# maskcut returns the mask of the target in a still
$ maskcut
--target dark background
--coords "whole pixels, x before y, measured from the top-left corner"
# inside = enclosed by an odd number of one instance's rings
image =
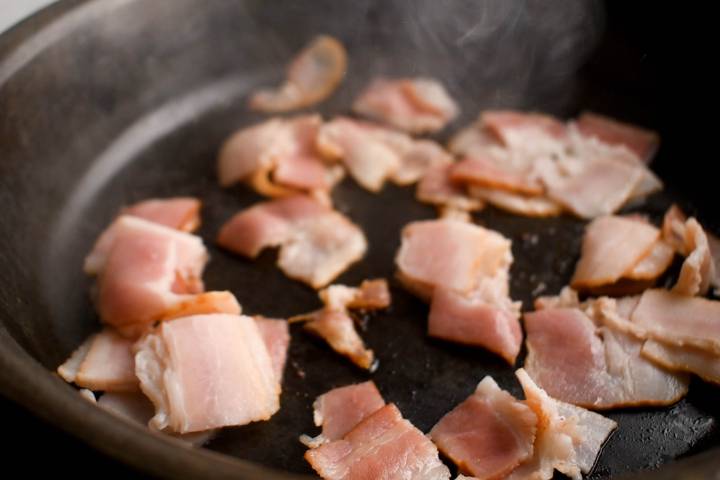
[[[716,115],[717,69],[716,35],[720,27],[711,24],[713,16],[709,8],[702,9],[692,2],[615,1],[607,1],[607,29],[603,43],[583,71],[583,75],[603,81],[617,79],[618,90],[631,83],[647,86],[645,90],[630,92],[617,91],[619,96],[631,95],[643,98],[662,98],[664,103],[654,105],[645,114],[651,115],[660,109],[674,113],[662,117],[666,123],[658,126],[659,130],[672,133],[663,137],[663,148],[675,153],[661,158],[687,163],[687,169],[673,175],[672,182],[692,203],[712,206],[718,197],[717,140],[718,136]],[[51,474],[71,474],[77,478],[149,478],[97,453],[90,447],[71,436],[37,419],[22,408],[0,397],[0,423],[6,431],[2,457],[3,470],[10,472],[18,471],[29,477]],[[698,212],[702,221],[718,232],[720,224],[716,210],[712,208]],[[662,177],[670,169],[661,160],[653,167]],[[629,76],[640,76],[644,81],[636,82],[622,81]],[[612,57],[612,69],[607,68],[608,62],[599,60]],[[594,99],[599,104],[606,99]]]

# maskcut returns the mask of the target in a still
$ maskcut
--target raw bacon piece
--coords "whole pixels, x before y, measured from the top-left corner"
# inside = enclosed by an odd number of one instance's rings
[[[687,378],[682,375],[674,375],[640,357],[642,342],[627,334],[610,328],[598,328],[587,314],[576,308],[549,308],[525,314],[528,353],[525,363],[525,368],[534,381],[550,395],[559,400],[588,408],[603,409],[640,405],[663,405],[675,403],[687,392]]]
[[[354,322],[347,312],[324,309],[292,320],[305,320],[304,328],[310,332],[322,338],[338,353],[348,358],[359,367],[369,370],[373,370],[375,366],[374,352],[366,348],[361,338],[354,327]]]
[[[357,113],[412,133],[420,133],[437,132],[458,115],[458,107],[442,85],[436,80],[418,77],[419,78],[386,79],[382,78],[374,79],[355,101],[352,108]]]
[[[373,381],[368,381],[363,383],[339,387],[320,395],[313,404],[314,412],[314,422],[317,427],[322,426],[322,433],[314,438],[302,436],[300,440],[309,447],[314,448],[324,443],[341,439],[363,420],[381,408],[385,406],[385,402]]]
[[[562,206],[550,199],[543,196],[530,196],[499,189],[486,188],[473,185],[468,190],[472,198],[477,198],[503,210],[519,215],[531,217],[548,217],[560,215],[563,211]]]
[[[273,319],[260,316],[256,316],[254,319],[270,356],[274,371],[279,383],[282,384],[283,374],[287,358],[287,354],[290,341],[290,335],[287,321],[283,319]]]
[[[590,112],[583,112],[576,122],[578,130],[585,136],[595,138],[606,144],[623,146],[635,154],[642,162],[649,163],[657,150],[659,146],[660,139],[657,133]]]
[[[447,289],[436,287],[433,294],[428,323],[428,335],[434,337],[465,344],[481,346],[501,356],[510,364],[514,364],[522,343],[522,333],[518,319],[520,311],[511,307],[502,308],[481,298],[467,297]]]
[[[299,193],[328,192],[341,177],[337,170],[326,166],[314,145],[322,122],[320,115],[304,115],[285,119],[270,119],[260,124],[242,129],[232,135],[222,146],[218,160],[218,175],[221,186],[226,187],[241,181],[249,182],[255,190],[264,195],[274,197],[293,195]]]
[[[571,281],[571,287],[578,289],[588,289],[613,284],[632,271],[639,262],[650,253],[655,246],[660,236],[660,231],[653,226],[643,221],[615,216],[602,216],[592,221],[586,228],[583,240],[581,257],[577,264],[575,272]]]
[[[464,185],[453,181],[450,176],[450,170],[453,168],[451,163],[444,165],[437,165],[427,170],[418,184],[416,192],[416,198],[421,202],[431,204],[440,207],[463,211],[473,211],[482,209],[484,203],[480,199],[469,196]]]
[[[335,38],[325,35],[320,35],[312,40],[297,56],[289,66],[286,81],[279,87],[259,90],[252,94],[249,101],[249,105],[251,109],[267,112],[283,112],[302,108],[316,104],[324,100],[334,92],[342,80],[347,70],[347,54],[343,45]]]
[[[582,472],[586,474],[590,472],[595,464],[604,444],[618,425],[615,421],[596,413],[555,399],[558,415],[567,418],[571,418],[576,422],[574,439],[575,461]],[[527,380],[532,381],[528,375]]]
[[[136,337],[155,322],[188,314],[220,312],[239,313],[240,307],[232,294],[228,292],[215,292],[203,293],[202,272],[208,257],[207,251],[198,237],[131,216],[122,215],[103,233],[84,263],[86,272],[98,275],[97,308],[103,322],[116,328],[123,336]]]
[[[125,208],[120,213],[137,217],[172,228],[186,232],[194,232],[200,225],[200,212],[201,204],[200,200],[190,197],[173,197],[173,198],[145,200]]]
[[[92,335],[73,353],[69,359],[58,368],[58,374],[69,383],[73,383],[80,387],[95,391],[129,392],[138,390],[138,380],[135,374],[134,356],[132,350],[133,341],[123,337],[110,328],[105,328],[100,333]]]
[[[468,294],[477,289],[481,276],[493,277],[499,270],[507,268],[512,260],[510,252],[510,241],[496,232],[471,224],[454,220],[446,219],[412,222],[404,227],[402,233],[402,242],[396,258],[398,277],[409,290],[424,299],[429,300],[436,285],[462,293]]]
[[[319,292],[319,296],[325,305],[324,309],[291,318],[290,322],[301,321],[306,322],[304,328],[327,341],[330,346],[337,352],[347,357],[358,366],[365,369],[372,370],[377,367],[373,351],[366,348],[361,338],[355,329],[353,320],[348,309],[376,310],[389,307],[391,300],[387,283],[384,279],[364,280],[359,288],[348,287],[343,285],[333,285]]]
[[[261,203],[240,212],[234,216],[222,226],[217,239],[219,245],[231,251],[252,258],[265,248],[279,246],[278,266],[290,277],[305,282],[315,288],[324,286],[364,255],[367,245],[364,235],[360,229],[341,214],[307,196],[294,196]]]
[[[156,412],[150,423],[156,429],[182,433],[193,432],[269,419],[279,408],[280,385],[262,336],[254,320],[250,317],[224,314],[211,314],[186,317],[163,323],[155,330],[141,339],[136,346],[135,365],[141,388],[154,404]]]
[[[154,415],[154,410],[153,405],[147,397],[140,392],[126,393],[110,392],[112,393],[104,393],[97,402],[98,406],[126,420],[146,425]],[[194,446],[200,446],[208,442],[215,435],[216,430],[204,431],[182,434],[167,433]]]
[[[342,439],[331,442],[306,452],[305,457],[321,478],[328,480],[360,480],[384,478],[388,479],[401,478],[405,480],[446,480],[450,478],[450,473],[446,466],[439,460],[436,446],[408,421],[403,418],[395,405],[389,404],[367,417]]]
[[[471,474],[478,480],[503,478],[523,462],[532,456],[538,418],[529,407],[499,388],[491,377],[485,377],[479,384],[475,392],[442,418],[432,429],[428,435],[442,453],[451,459],[463,473]]]

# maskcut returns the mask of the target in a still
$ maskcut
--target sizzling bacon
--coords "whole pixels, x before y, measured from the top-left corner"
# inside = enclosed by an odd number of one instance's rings
[[[322,35],[317,37],[299,53],[290,65],[287,72],[287,79],[280,87],[274,88],[261,89],[252,94],[249,101],[250,108],[266,112],[283,112],[302,108],[316,104],[324,100],[334,92],[344,77],[347,67],[347,54],[343,45],[335,38],[326,35]]]
[[[124,214],[116,220],[100,237],[94,248],[85,261],[85,272],[98,275],[97,306],[102,322],[116,328],[123,336],[136,337],[155,322],[193,313],[209,313],[216,312],[239,313],[240,306],[230,292],[215,292],[203,293],[202,272],[209,256],[200,238],[195,236]]]
[[[417,429],[408,421],[403,418],[395,405],[389,404],[367,417],[340,440],[333,441],[306,452],[305,457],[319,476],[326,480],[356,480],[401,478],[405,480],[448,480],[450,476],[449,469],[439,460],[437,448]]]
[[[254,319],[262,337],[264,343],[270,356],[274,372],[279,383],[282,384],[283,375],[287,358],[288,349],[290,342],[290,335],[287,321],[283,319],[273,319],[260,316],[256,316]]]
[[[418,133],[437,132],[458,115],[458,107],[442,85],[438,81],[427,78],[405,78],[392,80],[379,78],[372,81],[356,100],[353,105],[353,110],[357,113],[412,133]]]
[[[577,264],[571,283],[572,288],[588,289],[616,283],[622,278],[631,275],[637,278],[638,272],[634,271],[635,267],[652,252],[659,240],[660,232],[657,228],[644,221],[616,216],[603,216],[593,220],[586,228],[583,240],[581,257]],[[640,266],[641,270],[646,267]]]
[[[217,239],[219,245],[231,251],[252,258],[265,248],[279,246],[278,266],[287,276],[304,282],[315,288],[323,287],[364,255],[367,245],[363,232],[343,215],[307,196],[295,196],[261,203],[238,213],[222,226]]]
[[[641,160],[646,163],[650,162],[658,148],[660,140],[657,133],[637,126],[625,123],[591,112],[583,112],[576,121],[578,130],[586,137],[596,138],[605,144],[623,146],[635,154]]]
[[[274,118],[257,125],[242,129],[232,135],[223,145],[218,158],[218,176],[221,185],[226,187],[241,181],[249,182],[255,190],[266,196],[277,197],[301,193],[328,192],[341,177],[339,170],[331,168],[325,164],[315,146],[316,140],[322,121],[319,115],[303,115],[285,119]]]
[[[238,315],[212,314],[185,317],[164,323],[141,339],[136,346],[135,369],[142,390],[155,405],[156,412],[150,423],[155,429],[184,433],[200,431],[226,426],[241,425],[270,418],[279,408],[280,385],[269,354],[260,331],[252,318]]]
[[[132,350],[133,341],[123,337],[110,328],[105,328],[99,333],[93,335],[89,338],[72,354],[70,358],[57,369],[59,375],[68,382],[90,390],[112,392],[129,392],[138,390],[138,381],[135,373],[134,356]]]
[[[347,357],[358,366],[365,369],[372,370],[377,366],[373,351],[366,348],[355,328],[349,309],[375,310],[386,308],[390,305],[391,299],[387,283],[383,278],[374,280],[366,280],[357,288],[340,285],[332,285],[318,293],[325,306],[320,310],[290,318],[291,321],[305,321],[304,329],[324,339],[337,352]]]
[[[689,296],[706,294],[712,281],[714,281],[716,273],[707,235],[699,224],[694,218],[689,218],[684,225],[684,251],[688,252],[676,284],[673,288],[673,292]]]
[[[534,381],[553,397],[563,401],[588,408],[603,409],[637,405],[667,405],[677,401],[687,392],[687,378],[682,375],[674,375],[640,357],[641,341],[621,331],[601,326],[596,326],[587,314],[578,308],[548,308],[525,314],[528,353],[525,363],[525,368]]]
[[[301,441],[309,447],[314,448],[324,443],[341,439],[363,420],[384,406],[385,402],[373,381],[368,381],[361,383],[335,388],[319,396],[313,404],[314,412],[314,422],[317,427],[322,426],[322,433],[314,438],[302,436]]]
[[[532,196],[499,189],[493,189],[474,185],[469,187],[469,192],[472,197],[483,201],[503,210],[519,215],[530,217],[548,217],[560,215],[563,211],[562,206],[556,202],[541,195]]]
[[[448,413],[434,426],[428,435],[442,453],[451,459],[463,473],[471,474],[479,480],[503,478],[523,462],[532,457],[536,432],[537,418],[530,408],[499,388],[491,377],[485,377],[479,384],[474,393]]]
[[[198,199],[191,197],[173,197],[173,198],[145,200],[127,207],[121,211],[121,214],[129,215],[137,217],[175,229],[187,232],[194,232],[200,225],[200,213],[201,203]]]
[[[452,180],[450,174],[452,168],[452,164],[445,165],[437,165],[427,170],[418,184],[416,192],[416,198],[421,202],[431,204],[443,208],[447,208],[464,211],[471,211],[483,209],[483,200],[469,196],[464,185]]]

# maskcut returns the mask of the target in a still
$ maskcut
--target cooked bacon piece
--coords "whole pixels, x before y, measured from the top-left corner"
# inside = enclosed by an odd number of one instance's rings
[[[477,289],[481,277],[493,277],[498,271],[507,267],[512,260],[509,241],[496,232],[468,223],[448,219],[412,222],[404,227],[402,233],[402,242],[396,258],[398,277],[409,290],[425,300],[429,300],[436,285],[462,293],[469,294]]]
[[[153,405],[147,397],[140,392],[124,393],[111,392],[109,393],[104,393],[97,402],[98,406],[126,420],[146,425],[154,415],[154,409]],[[200,446],[209,441],[215,434],[216,430],[210,430],[198,432],[179,434],[167,433],[194,446]]]
[[[482,121],[478,120],[453,135],[448,144],[449,151],[460,157],[479,155],[483,155],[489,152],[496,153],[502,152],[504,148],[497,137],[486,130]]]
[[[355,329],[353,320],[347,312],[324,309],[298,318],[296,320],[306,320],[304,328],[310,332],[322,338],[338,353],[348,358],[359,367],[369,370],[373,370],[375,366],[374,352],[366,348],[361,338]]]
[[[329,97],[337,88],[345,75],[347,68],[347,53],[343,45],[335,38],[325,35],[320,35],[313,39],[297,56],[290,65],[287,72],[287,79],[280,87],[274,88],[261,89],[252,94],[249,101],[249,105],[251,109],[267,112],[283,112],[307,107],[318,103]]]
[[[372,370],[377,366],[373,351],[366,348],[361,338],[355,329],[353,320],[348,310],[353,309],[374,310],[389,307],[391,300],[387,283],[384,279],[364,280],[359,288],[348,287],[343,285],[332,285],[319,292],[319,296],[325,305],[324,309],[291,318],[290,322],[305,321],[305,329],[326,340],[333,350],[347,357],[358,366],[365,369]]]
[[[466,157],[452,166],[450,172],[451,180],[461,183],[466,183],[483,187],[505,190],[531,195],[539,195],[543,193],[543,186],[532,174],[533,163],[531,158],[525,157],[501,157],[489,154],[476,154]]]
[[[518,215],[533,217],[548,217],[560,215],[563,211],[562,206],[556,202],[543,196],[531,196],[504,190],[482,187],[473,185],[469,187],[469,192],[472,197],[482,200],[496,207]]]
[[[269,419],[279,408],[280,385],[268,351],[255,321],[251,317],[222,314],[188,316],[165,323],[141,339],[136,346],[136,372],[142,390],[155,405],[156,413],[150,423],[154,428],[181,433],[193,432]]]
[[[503,111],[484,111],[480,117],[481,123],[489,132],[497,137],[502,143],[511,148],[526,144],[530,136],[541,138],[543,142],[548,142],[552,139],[562,142],[566,134],[566,127],[562,122],[551,116],[537,113],[529,113],[509,110]]]
[[[525,314],[528,353],[525,363],[525,368],[534,381],[554,398],[587,408],[604,409],[638,405],[667,405],[677,401],[687,392],[687,378],[682,375],[674,375],[640,357],[642,341],[622,332],[607,328],[597,328],[587,314],[576,308],[549,308]]]
[[[412,133],[420,133],[437,132],[458,115],[458,107],[442,85],[438,81],[427,78],[415,78],[389,79],[379,78],[372,81],[356,100],[352,107],[355,112],[373,119]]]
[[[649,163],[657,150],[659,146],[660,139],[657,133],[637,126],[628,124],[591,112],[583,112],[576,122],[578,130],[585,136],[595,138],[606,144],[623,146],[635,154],[642,162]]]
[[[337,440],[307,451],[305,457],[321,478],[328,480],[345,480],[388,479],[401,478],[405,480],[449,480],[450,473],[446,466],[439,460],[437,450],[433,443],[408,421],[403,418],[395,405],[389,404],[374,413],[362,421],[341,440]]]
[[[479,199],[468,196],[465,186],[453,181],[450,176],[450,172],[452,168],[452,163],[444,165],[437,165],[427,170],[418,184],[416,192],[416,198],[421,202],[431,204],[443,208],[464,211],[473,211],[482,209],[484,203]]]
[[[451,290],[436,287],[433,293],[428,323],[428,335],[434,337],[465,344],[481,346],[501,356],[510,364],[514,364],[522,343],[522,333],[518,319],[520,311],[510,306],[501,307],[478,297],[467,297]]]
[[[429,168],[451,162],[451,156],[433,141],[413,139],[408,135],[372,124],[344,117],[338,117],[322,126],[317,137],[317,149],[330,159],[341,160],[355,180],[363,187],[374,192],[381,190],[387,179],[403,186],[417,182]]]
[[[687,219],[686,215],[682,211],[677,205],[673,204],[667,211],[663,219],[662,230],[663,239],[667,242],[680,254],[684,256],[688,255],[686,240],[686,230],[685,226]]]
[[[194,232],[200,225],[200,212],[201,204],[200,200],[190,197],[173,197],[175,198],[157,199],[152,199],[139,202],[128,207],[122,210],[121,214],[129,215],[137,217],[175,229],[187,232]]]
[[[306,192],[328,192],[340,178],[337,169],[333,169],[326,165],[314,146],[322,121],[319,115],[304,115],[285,119],[270,119],[260,124],[242,129],[232,135],[224,144],[218,157],[218,173],[220,184],[225,187],[241,181],[248,181],[255,190],[264,195],[273,197],[284,196]]]
[[[72,354],[70,358],[57,369],[59,375],[69,383],[95,391],[129,392],[138,390],[138,380],[135,374],[134,357],[132,350],[133,341],[123,337],[110,328],[105,328],[99,333],[93,335],[89,338]]]
[[[516,374],[523,388],[527,403],[537,416],[538,420],[537,438],[534,447],[533,458],[524,463],[507,478],[513,480],[530,478],[541,480],[551,480],[554,476],[555,469],[571,478],[582,479],[581,472],[588,473],[594,464],[602,446],[611,432],[618,426],[615,422],[600,415],[572,405],[550,398],[545,391],[538,387],[523,369],[519,369]]]
[[[385,402],[373,381],[335,388],[319,396],[313,404],[314,412],[314,422],[317,427],[322,426],[322,433],[314,438],[302,436],[301,441],[309,447],[314,448],[327,442],[341,439],[363,420],[381,408],[385,406]]]
[[[575,272],[571,281],[571,287],[578,289],[588,289],[613,284],[633,271],[636,265],[650,253],[658,241],[660,232],[657,228],[644,221],[616,216],[603,216],[593,220],[586,228],[583,239],[581,257],[577,264]]]
[[[586,158],[568,158],[558,161],[540,159],[536,170],[547,190],[548,196],[579,217],[588,219],[611,214],[617,211],[631,198],[644,176],[645,170],[643,166],[630,164],[605,156]]]
[[[697,220],[689,218],[684,225],[684,234],[685,246],[684,251],[688,253],[681,269],[677,283],[673,288],[673,292],[690,296],[707,294],[711,283],[716,278],[715,266],[710,249],[707,236]]]
[[[672,263],[675,253],[673,248],[665,240],[657,240],[649,252],[636,263],[634,267],[624,274],[624,278],[635,280],[655,280],[667,270]]]
[[[327,284],[364,255],[367,245],[363,232],[343,215],[307,196],[294,196],[260,203],[238,213],[222,226],[217,241],[219,245],[233,252],[252,258],[265,248],[279,246],[278,267],[290,277],[304,282],[317,289]]]
[[[641,352],[643,356],[664,367],[671,370],[692,373],[697,375],[706,381],[720,384],[720,355],[706,350],[689,346],[682,346],[672,345],[652,340],[647,340],[643,345]]]
[[[123,336],[136,337],[155,322],[188,314],[220,312],[239,313],[240,307],[232,294],[228,292],[215,292],[203,293],[202,271],[209,257],[201,238],[135,217],[122,215],[103,233],[85,262],[86,273],[98,275],[97,308],[103,322],[116,328]]]
[[[500,389],[491,377],[485,377],[478,385],[475,392],[443,417],[432,429],[428,435],[442,453],[451,459],[463,473],[471,474],[479,480],[504,478],[524,461],[532,457],[538,419],[531,409],[508,393]]]
[[[287,354],[290,341],[290,335],[287,321],[283,319],[273,319],[260,316],[256,316],[254,319],[262,337],[271,359],[274,371],[279,383],[282,384],[283,374],[287,358]]]
[[[535,299],[534,306],[536,310],[564,308],[580,308],[580,303],[578,293],[569,286],[565,286],[561,290],[559,294],[555,296],[541,296]]]
[[[692,297],[658,289],[653,289],[644,292],[630,319],[630,327],[635,334],[671,345],[681,346],[693,346],[720,355],[720,302],[697,297]]]

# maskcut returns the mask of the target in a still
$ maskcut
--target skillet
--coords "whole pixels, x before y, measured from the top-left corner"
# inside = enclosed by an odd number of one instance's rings
[[[373,377],[387,401],[395,402],[406,417],[425,432],[489,373],[516,396],[521,393],[510,368],[486,352],[432,340],[424,335],[427,307],[393,284],[393,308],[368,320],[364,337],[380,358],[380,369],[370,377],[295,328],[283,388],[282,409],[271,421],[224,431],[204,449],[195,450],[120,421],[84,402],[75,391],[50,373],[98,324],[87,295],[91,282],[81,274],[82,258],[120,206],[148,197],[192,194],[204,200],[202,235],[213,254],[205,276],[208,289],[232,289],[247,312],[284,317],[317,308],[316,292],[283,277],[274,266],[275,254],[265,252],[257,262],[248,262],[211,246],[216,231],[232,213],[261,199],[243,187],[220,190],[213,169],[218,146],[234,129],[265,118],[244,108],[244,96],[255,86],[276,83],[293,53],[319,32],[342,38],[350,53],[350,70],[339,91],[318,109],[325,117],[346,112],[357,91],[374,75],[430,75],[441,79],[461,102],[463,114],[447,131],[468,123],[484,108],[533,109],[567,117],[586,107],[658,130],[665,141],[654,167],[668,185],[665,191],[634,207],[656,219],[675,201],[717,233],[718,226],[706,190],[694,187],[680,174],[678,157],[687,150],[688,129],[668,105],[677,105],[666,89],[666,67],[678,59],[663,48],[660,29],[643,24],[644,9],[617,2],[426,0],[411,2],[316,0],[312,2],[192,0],[66,0],[37,14],[0,38],[0,233],[0,393],[118,459],[161,477],[290,479],[310,472],[296,438],[301,433],[313,433],[311,404],[316,395],[337,386]],[[619,423],[590,479],[636,473],[649,478],[716,478],[720,462],[720,390],[694,380],[688,397],[670,408],[619,410],[608,414]],[[567,217],[541,221],[517,217],[489,208],[475,216],[476,222],[499,230],[513,240],[512,296],[528,305],[541,284],[546,294],[556,292],[568,281],[578,254],[583,223]],[[370,247],[366,258],[338,279],[347,285],[377,276],[392,278],[400,228],[409,221],[436,216],[433,210],[413,200],[413,190],[390,187],[373,196],[347,180],[333,192],[336,206],[365,228]]]

